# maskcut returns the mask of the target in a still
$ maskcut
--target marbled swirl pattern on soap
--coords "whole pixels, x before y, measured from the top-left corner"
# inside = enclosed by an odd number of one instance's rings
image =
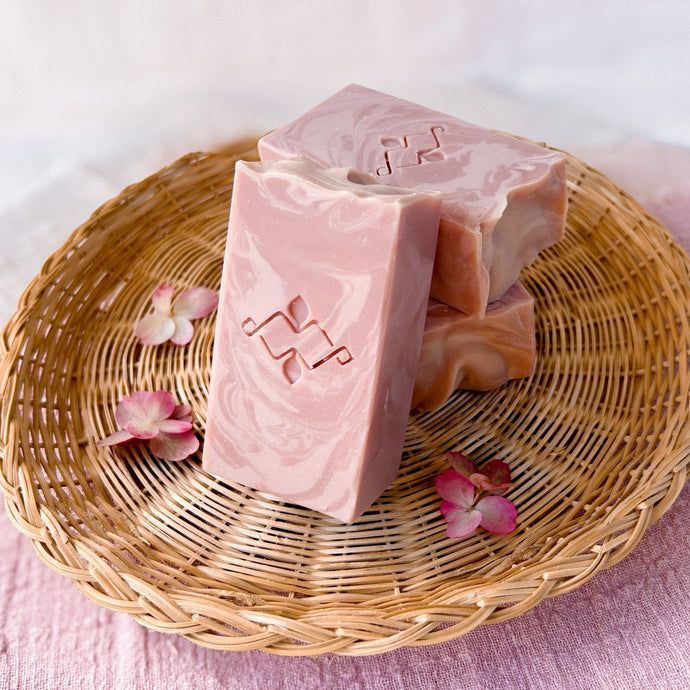
[[[214,350],[208,420],[203,462],[208,471],[348,521],[359,515],[389,484],[398,470],[420,348],[435,246],[433,228],[438,226],[441,195],[382,187],[375,180],[342,170],[326,171],[306,159],[263,163],[239,163],[237,167]]]

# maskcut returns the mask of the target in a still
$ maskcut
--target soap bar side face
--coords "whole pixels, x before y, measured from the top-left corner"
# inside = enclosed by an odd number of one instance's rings
[[[484,264],[488,267],[489,277],[488,303],[498,299],[518,281],[521,269],[532,264],[540,252],[556,243],[564,235],[567,207],[566,165],[564,159],[553,162],[545,176],[532,184],[525,184],[509,194],[505,210],[501,217],[482,232]]]
[[[217,322],[203,460],[204,469],[221,477],[272,493],[278,498],[326,513],[346,522],[355,519],[392,481],[399,466],[421,340],[436,241],[425,225],[439,223],[440,195],[409,193],[379,194],[375,185],[361,184],[325,172],[306,160],[301,168],[290,160],[271,164],[237,163]],[[410,332],[409,343],[393,340],[392,333]]]
[[[259,142],[259,154],[264,161],[303,154],[325,166],[353,166],[373,175],[384,183],[406,188],[436,190],[443,192],[442,220],[431,292],[433,297],[469,313],[483,312],[487,302],[500,296],[515,282],[523,265],[505,260],[514,253],[503,251],[504,261],[492,269],[492,256],[501,254],[499,243],[509,233],[524,240],[528,247],[516,255],[531,257],[563,236],[566,198],[563,154],[502,134],[496,133],[424,107],[356,85],[350,85],[294,121],[262,137]],[[523,209],[520,224],[504,221],[502,230],[492,243],[490,237],[511,199],[519,199],[521,190],[527,188],[533,199],[530,214]],[[539,223],[543,208],[552,221],[546,229],[532,230],[531,223]],[[561,184],[557,189],[552,188],[555,179]]]
[[[527,377],[532,373],[536,359],[534,300],[521,283],[515,283],[500,299],[490,304],[484,317],[462,313],[433,299],[429,299],[422,348],[415,383],[412,407],[419,410],[428,411],[441,407],[455,390],[469,390],[486,391],[500,387],[510,380]]]

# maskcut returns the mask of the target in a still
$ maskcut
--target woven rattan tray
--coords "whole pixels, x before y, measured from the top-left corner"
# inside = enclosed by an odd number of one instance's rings
[[[523,273],[523,282],[536,299],[538,360],[533,376],[489,393],[457,393],[440,412],[410,417],[402,468],[395,483],[355,525],[349,526],[204,474],[198,457],[176,464],[154,459],[141,444],[98,449],[93,443],[115,429],[114,410],[121,397],[132,390],[162,388],[191,405],[200,437],[205,426],[214,316],[196,322],[196,335],[188,347],[141,345],[132,335],[133,324],[150,308],[150,292],[159,284],[219,286],[235,158],[233,152],[188,155],[102,206],[47,263],[25,293],[0,342],[0,421],[1,483],[10,519],[32,542],[41,559],[99,605],[125,613],[155,630],[180,634],[204,646],[230,650],[260,649],[286,655],[374,654],[402,646],[446,642],[484,623],[506,620],[531,608],[543,598],[570,590],[629,553],[647,529],[669,507],[686,481],[690,443],[688,419],[690,286],[687,257],[654,219],[607,179],[578,160],[569,157],[569,210],[566,238]],[[447,540],[433,478],[446,468],[445,451],[460,448],[481,462],[497,455],[511,464],[515,485],[509,496],[519,508],[518,530],[502,537],[481,530],[465,540]],[[253,148],[240,157],[254,158]]]

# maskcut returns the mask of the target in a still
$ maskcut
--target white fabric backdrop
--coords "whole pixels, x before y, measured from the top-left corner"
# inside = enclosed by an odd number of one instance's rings
[[[116,151],[132,156],[163,147],[175,154],[248,131],[262,131],[295,116],[349,82],[359,82],[489,126],[504,129],[573,149],[585,132],[591,144],[620,134],[690,145],[690,4],[685,0],[509,0],[353,0],[345,2],[262,0],[60,0],[0,0],[0,203],[4,204],[68,160],[96,160]]]

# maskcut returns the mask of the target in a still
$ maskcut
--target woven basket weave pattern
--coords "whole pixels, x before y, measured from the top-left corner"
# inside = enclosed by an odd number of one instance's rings
[[[690,441],[688,431],[689,261],[660,225],[602,175],[569,156],[569,209],[566,237],[523,272],[523,282],[536,300],[538,359],[533,376],[488,393],[457,393],[440,411],[410,417],[401,471],[393,485],[353,527],[235,484],[221,482],[201,470],[200,455],[177,465],[153,458],[142,443],[99,449],[93,443],[116,429],[114,410],[123,395],[138,389],[164,389],[192,407],[196,430],[203,438],[215,316],[197,320],[191,345],[144,347],[133,335],[133,324],[150,310],[150,293],[161,283],[219,288],[235,158],[255,159],[255,148],[191,155],[128,189],[94,213],[50,260],[26,291],[0,342],[0,479],[11,521],[31,539],[41,559],[101,606],[126,613],[156,630],[181,634],[201,645],[232,650],[259,649],[289,655],[381,653],[398,647],[447,641],[481,624],[519,615],[547,596],[565,592],[626,555],[675,499],[686,479]],[[446,468],[445,451],[458,448],[480,463],[498,455],[511,465],[515,485],[508,496],[519,509],[518,530],[504,537],[480,531],[465,540],[447,540],[433,479]]]

